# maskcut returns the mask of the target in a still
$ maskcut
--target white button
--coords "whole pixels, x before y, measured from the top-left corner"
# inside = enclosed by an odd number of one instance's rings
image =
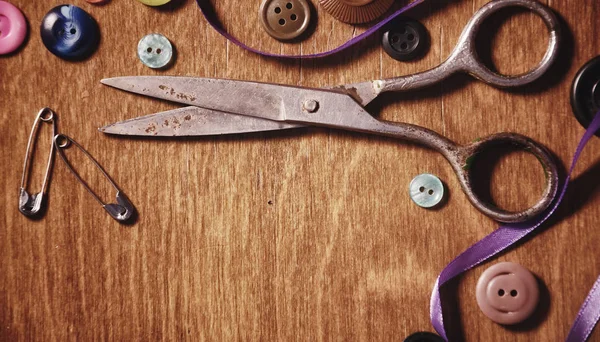
[[[418,205],[425,208],[432,208],[441,202],[444,196],[444,185],[438,177],[430,174],[422,174],[415,177],[411,182],[409,188],[411,199]]]
[[[173,56],[173,48],[169,40],[164,35],[154,33],[145,36],[140,41],[138,45],[138,56],[144,65],[154,69],[163,68],[169,65]]]

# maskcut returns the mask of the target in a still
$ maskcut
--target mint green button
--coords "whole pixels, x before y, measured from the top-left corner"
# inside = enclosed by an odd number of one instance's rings
[[[409,191],[411,199],[419,206],[425,208],[430,208],[434,207],[440,203],[444,196],[444,186],[440,179],[434,175],[425,173],[417,176],[412,180],[409,186]]]
[[[153,33],[143,37],[139,42],[137,52],[139,58],[143,64],[151,68],[156,69],[164,68],[170,64],[173,57],[173,48],[171,43],[164,35]]]

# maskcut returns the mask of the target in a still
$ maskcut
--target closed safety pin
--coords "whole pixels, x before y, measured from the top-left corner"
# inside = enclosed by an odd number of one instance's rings
[[[84,148],[71,138],[63,134],[59,134],[54,137],[54,144],[61,158],[65,163],[71,172],[85,188],[102,206],[109,214],[111,217],[120,222],[126,221],[131,217],[135,210],[132,204],[123,192],[118,187],[102,167]],[[102,173],[111,184],[117,192],[116,197],[117,204],[111,203],[108,204],[103,202],[91,189],[88,185],[73,168],[65,156],[63,150],[72,144],[78,148],[89,158]]]
[[[30,174],[31,161],[33,157],[32,150],[34,140],[37,136],[37,131],[39,127],[40,123],[48,123],[52,125],[52,138],[56,133],[56,114],[49,108],[43,108],[37,114],[32,127],[29,138],[26,151],[20,188],[19,201],[19,211],[26,216],[32,217],[38,214],[42,208],[44,203],[44,199],[49,180],[54,157],[54,144],[51,144],[44,178],[41,191],[32,195],[26,190],[26,188]]]

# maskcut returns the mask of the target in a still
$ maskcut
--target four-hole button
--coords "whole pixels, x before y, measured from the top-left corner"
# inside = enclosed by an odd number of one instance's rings
[[[260,7],[259,14],[262,25],[266,32],[273,37],[280,40],[288,40],[293,39],[299,36],[307,29],[310,22],[311,12],[309,4],[306,0],[264,0]]]

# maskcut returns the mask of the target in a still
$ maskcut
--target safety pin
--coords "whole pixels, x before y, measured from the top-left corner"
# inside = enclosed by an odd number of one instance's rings
[[[132,204],[123,192],[118,187],[102,167],[84,148],[71,138],[63,134],[57,134],[54,138],[54,144],[61,158],[65,163],[70,171],[85,188],[102,206],[109,214],[111,217],[120,222],[126,221],[131,217],[135,210]],[[117,204],[111,203],[104,203],[91,189],[88,185],[73,168],[65,156],[63,150],[72,144],[78,148],[92,161],[114,188],[116,191],[116,198]]]
[[[51,143],[46,170],[41,191],[32,195],[25,189],[26,185],[29,181],[30,174],[29,170],[33,155],[31,151],[34,139],[37,137],[37,133],[40,123],[48,123],[52,125],[52,137],[56,136],[56,125],[55,114],[51,109],[46,107],[40,110],[36,116],[30,134],[26,151],[20,188],[19,201],[19,211],[26,216],[31,217],[39,214],[44,203],[44,199],[49,180],[54,158],[54,144]]]

